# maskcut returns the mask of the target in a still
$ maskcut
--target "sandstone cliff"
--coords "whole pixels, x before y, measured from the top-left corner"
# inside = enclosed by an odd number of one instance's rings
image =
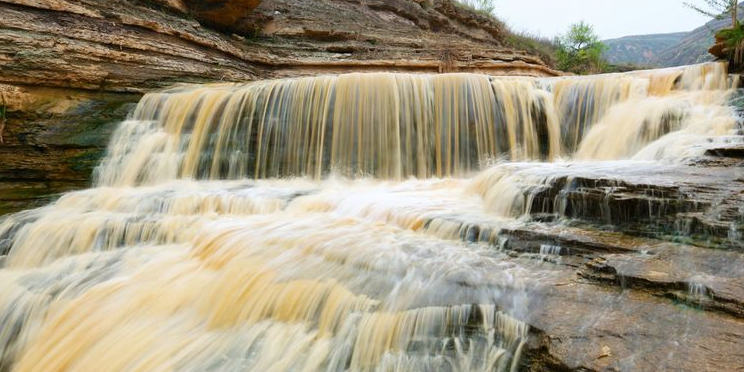
[[[91,172],[104,150],[111,130],[144,92],[179,83],[219,81],[244,81],[267,78],[356,71],[412,71],[416,72],[475,71],[497,74],[540,75],[558,74],[535,57],[502,47],[503,25],[459,7],[449,0],[285,0],[200,0],[0,0],[0,113],[0,214],[25,207],[44,196],[88,185]]]

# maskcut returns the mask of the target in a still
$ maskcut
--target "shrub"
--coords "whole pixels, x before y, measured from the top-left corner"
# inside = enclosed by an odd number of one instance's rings
[[[744,60],[744,27],[741,25],[737,25],[736,27],[727,29],[720,30],[716,35],[716,39],[722,42],[726,48],[726,52],[729,56],[730,61],[736,66],[740,66]]]
[[[556,42],[558,49],[556,56],[557,62],[557,67],[562,70],[572,72],[579,74],[596,73],[600,73],[604,71],[606,63],[602,56],[607,47],[600,40],[598,35],[594,31],[593,27],[585,22],[581,21],[572,25],[567,33],[556,38]]]

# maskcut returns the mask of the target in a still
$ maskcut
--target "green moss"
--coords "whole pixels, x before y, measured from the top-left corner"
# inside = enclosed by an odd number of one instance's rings
[[[105,154],[105,149],[91,149],[85,151],[80,154],[70,158],[69,161],[71,170],[82,173],[89,174],[95,166],[99,165],[98,164]]]
[[[0,198],[0,216],[7,214],[16,212],[45,205],[58,198],[61,193],[71,190],[71,187],[56,187],[53,185],[48,185],[41,183],[36,184],[26,184],[21,186],[13,185],[13,187],[4,187],[5,185],[0,184],[0,192],[3,198]]]
[[[47,145],[86,147],[102,147],[107,145],[111,134],[115,129],[119,122],[125,119],[128,113],[133,107],[135,101],[121,100],[108,101],[102,98],[94,100],[84,100],[72,107],[63,114],[41,119],[39,120],[47,129],[40,133],[37,137],[40,142]]]

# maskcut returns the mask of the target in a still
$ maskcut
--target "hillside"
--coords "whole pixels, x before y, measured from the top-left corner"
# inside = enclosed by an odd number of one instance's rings
[[[678,44],[687,36],[686,32],[677,33],[628,36],[604,41],[608,49],[605,54],[608,61],[613,64],[632,64],[641,66],[650,65],[652,60],[658,58],[660,52],[668,49]]]
[[[714,20],[705,24],[704,26],[697,28],[690,32],[677,44],[660,52],[655,62],[658,66],[676,66],[694,64],[713,60],[715,58],[708,53],[708,49],[714,44],[715,40],[714,36],[717,31],[730,26],[730,20],[727,19],[723,20]]]
[[[708,53],[708,49],[713,45],[715,32],[730,25],[730,19],[713,20],[689,32],[649,35],[628,36],[616,39],[605,40],[604,43],[609,47],[605,55],[609,62],[615,64],[630,64],[647,67],[669,67],[694,64],[712,60],[715,58]]]

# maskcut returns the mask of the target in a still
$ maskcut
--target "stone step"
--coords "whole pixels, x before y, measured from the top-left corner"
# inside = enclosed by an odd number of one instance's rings
[[[639,162],[618,163],[614,169],[603,163],[571,164],[548,170],[550,176],[546,177],[542,185],[527,184],[516,186],[522,188],[527,216],[536,221],[572,221],[633,235],[657,238],[714,248],[720,248],[744,251],[744,161],[734,158],[735,166],[714,166],[662,165]],[[546,173],[545,167],[526,164],[519,171],[537,177]]]

